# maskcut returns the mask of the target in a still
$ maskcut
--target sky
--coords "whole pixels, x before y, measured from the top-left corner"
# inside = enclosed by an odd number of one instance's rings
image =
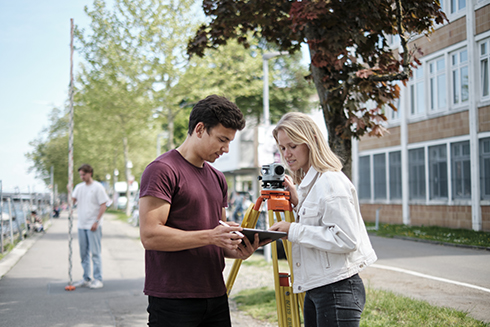
[[[73,18],[75,25],[85,29],[90,22],[84,11],[85,6],[92,8],[93,0],[0,0],[0,177],[3,192],[13,192],[17,190],[21,192],[43,192],[48,190],[41,179],[28,171],[32,163],[26,157],[26,153],[34,151],[29,143],[43,136],[42,130],[49,126],[49,115],[54,107],[62,109],[67,104],[70,78],[70,19]],[[75,51],[74,56],[74,74],[76,74],[79,61]]]
[[[84,6],[91,6],[93,0],[0,0],[0,178],[3,192],[10,192],[18,189],[22,192],[40,192],[47,191],[43,181],[35,178],[34,173],[28,173],[28,169],[31,164],[24,155],[34,149],[28,143],[40,137],[43,129],[49,126],[49,115],[54,107],[62,108],[68,99],[70,76],[70,19],[73,18],[75,24],[81,27],[87,26],[89,21],[84,11]],[[77,59],[75,54],[74,71],[76,73]]]

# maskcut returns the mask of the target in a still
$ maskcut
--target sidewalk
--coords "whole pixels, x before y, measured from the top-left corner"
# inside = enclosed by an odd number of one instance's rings
[[[46,234],[36,234],[22,242],[0,262],[0,326],[20,326],[24,327],[35,326],[84,326],[107,326],[130,327],[147,326],[147,297],[143,294],[144,274],[144,250],[139,240],[139,232],[138,228],[114,219],[109,213],[104,215],[102,254],[104,285],[102,289],[79,288],[70,292],[64,289],[68,282],[68,212],[63,212],[60,218],[54,219]],[[269,327],[273,325],[254,320],[249,316],[238,311],[231,300],[231,313],[234,327]],[[82,278],[82,269],[80,264],[76,224],[76,219],[72,231],[72,277],[74,282]],[[248,278],[240,278],[241,271],[234,288],[234,294]],[[272,274],[260,282],[266,285],[272,285]],[[256,279],[253,285],[258,285]]]

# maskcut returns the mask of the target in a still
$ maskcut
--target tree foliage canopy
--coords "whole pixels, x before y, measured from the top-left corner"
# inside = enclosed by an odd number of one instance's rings
[[[121,173],[119,180],[129,178],[123,173],[129,161],[133,164],[132,173],[138,181],[147,164],[154,158],[158,134],[164,131],[169,135],[166,150],[179,144],[186,138],[188,114],[192,105],[209,94],[215,93],[225,96],[238,103],[245,115],[258,118],[262,112],[262,61],[259,55],[260,47],[254,40],[247,50],[236,42],[232,42],[216,51],[209,51],[209,55],[204,58],[195,57],[189,60],[186,56],[187,41],[197,29],[195,14],[191,8],[194,0],[177,1],[141,0],[114,0],[114,6],[109,8],[103,0],[94,0],[93,6],[84,8],[91,24],[85,29],[75,28],[76,49],[83,59],[76,75],[74,97],[74,169],[86,162],[94,167],[96,179],[103,180],[117,168]],[[51,166],[55,167],[55,181],[62,192],[67,184],[68,138],[68,110],[54,109],[50,124],[40,137],[31,143],[34,150],[27,155],[39,176],[48,174]],[[272,117],[279,117],[286,109],[304,110],[310,105],[308,97],[314,93],[313,87],[301,77],[307,72],[291,58],[276,59],[270,70],[273,83],[270,92]]]
[[[314,81],[320,100],[329,134],[329,144],[345,161],[350,176],[351,137],[358,138],[365,134],[381,136],[384,130],[383,124],[387,119],[382,108],[386,105],[393,106],[393,100],[400,96],[400,87],[392,81],[400,80],[405,81],[410,75],[410,68],[417,65],[417,49],[407,49],[407,42],[411,36],[431,32],[435,25],[443,23],[446,19],[438,1],[414,0],[317,0],[295,1],[271,0],[203,0],[204,13],[210,17],[210,22],[202,25],[188,45],[188,54],[202,56],[206,48],[218,48],[233,38],[247,48],[251,43],[251,37],[274,43],[282,50],[294,52],[299,50],[301,43],[306,42],[309,48],[311,61],[309,78]],[[391,35],[400,35],[401,48],[394,51],[386,39]],[[375,108],[370,108],[365,105],[370,100],[376,104]]]

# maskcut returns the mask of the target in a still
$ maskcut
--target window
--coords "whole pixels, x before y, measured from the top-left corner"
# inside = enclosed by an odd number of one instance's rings
[[[426,194],[425,191],[425,155],[424,148],[409,150],[409,191],[410,199],[425,199]]]
[[[446,101],[446,75],[445,60],[444,56],[434,60],[429,63],[429,75],[430,109],[432,111],[437,111],[445,109],[447,105]]]
[[[387,192],[386,187],[386,156],[383,152],[383,154],[378,154],[373,156],[374,180],[374,199],[386,199]]]
[[[421,114],[425,112],[425,99],[424,82],[424,78],[423,65],[414,70],[412,77],[411,77],[409,82],[410,92],[410,115],[416,115]]]
[[[363,157],[359,157],[359,198],[362,199],[370,199],[371,197],[371,189],[370,184],[371,186],[370,169],[370,156],[361,156]]]
[[[466,8],[466,0],[450,0],[450,13],[452,14],[457,13],[462,10]]]
[[[489,79],[489,58],[490,58],[489,54],[490,40],[486,40],[479,44],[480,64],[480,73],[481,93],[481,97],[485,98],[490,96]]]
[[[480,140],[480,176],[481,198],[484,199],[490,199],[490,138]]]
[[[452,53],[451,56],[452,84],[452,103],[455,105],[461,104],[468,101],[469,97],[468,87],[469,83],[468,72],[468,57],[467,50],[465,49]]]
[[[401,154],[400,150],[395,152],[389,152],[389,174],[390,196],[390,200],[398,199],[402,199],[402,192],[401,159]]]
[[[447,150],[446,145],[435,146],[429,147],[429,177],[430,199],[448,199],[448,190],[447,167]]]
[[[453,199],[466,199],[471,197],[471,186],[470,163],[470,149],[469,140],[464,142],[454,143],[451,146],[452,175],[452,181]]]

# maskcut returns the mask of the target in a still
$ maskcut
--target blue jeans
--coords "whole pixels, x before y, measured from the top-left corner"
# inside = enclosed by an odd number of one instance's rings
[[[305,327],[359,327],[361,315],[365,304],[365,289],[361,278],[356,274],[347,279],[313,289],[306,292],[304,304],[304,315]]]
[[[83,276],[84,280],[89,281],[91,280],[91,258],[93,265],[93,278],[102,281],[102,273],[101,250],[101,243],[102,233],[100,225],[93,233],[90,229],[78,229],[78,238],[80,251],[81,263],[84,271]]]
[[[149,321],[148,326],[153,327],[231,327],[231,320],[229,310],[228,298],[226,294],[216,298],[199,298],[183,299],[161,298],[150,296],[148,298],[149,304],[147,310],[149,314]]]

